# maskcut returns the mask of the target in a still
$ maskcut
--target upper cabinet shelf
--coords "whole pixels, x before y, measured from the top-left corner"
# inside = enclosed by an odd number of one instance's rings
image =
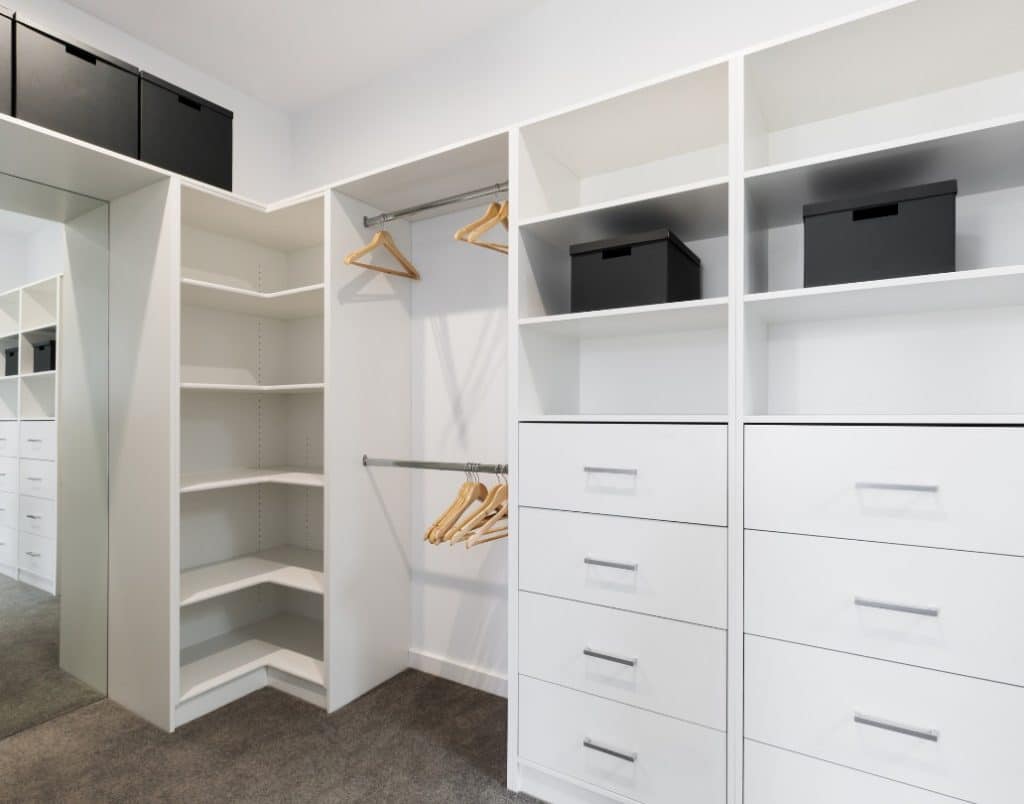
[[[245,315],[269,318],[286,319],[311,317],[323,314],[323,283],[314,284],[272,292],[264,292],[194,279],[182,279],[182,303],[187,306],[194,306]]]

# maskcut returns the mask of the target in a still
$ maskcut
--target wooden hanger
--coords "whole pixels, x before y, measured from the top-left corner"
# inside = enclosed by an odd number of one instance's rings
[[[472,481],[467,480],[460,487],[455,497],[448,507],[443,511],[427,529],[424,536],[424,541],[431,541],[433,532],[449,514],[470,491],[470,489],[473,485]]]
[[[447,540],[454,524],[460,519],[473,502],[485,499],[488,495],[488,489],[480,482],[466,482],[460,489],[459,495],[454,503],[428,532],[428,540],[433,544],[438,544]]]
[[[494,520],[499,519],[503,516],[502,511],[507,513],[508,507],[508,487],[506,483],[499,483],[494,486],[483,502],[453,533],[448,540],[453,544],[464,541],[472,536],[477,529],[487,526]]]
[[[467,237],[475,229],[488,221],[500,212],[500,205],[496,202],[491,202],[483,215],[479,218],[456,231],[454,239],[467,242]]]
[[[467,242],[503,253],[508,254],[508,245],[500,243],[481,241],[481,237],[500,223],[508,230],[509,210],[509,201],[503,201],[500,205],[498,211],[484,221],[466,236]]]
[[[400,250],[388,231],[382,229],[377,231],[367,245],[354,251],[346,256],[344,263],[373,270],[384,273],[419,280],[420,275],[416,268]],[[394,257],[404,270],[400,270],[359,261],[363,257],[381,247],[382,247]]]
[[[471,538],[466,544],[467,549],[474,547],[478,545],[503,539],[508,537],[508,530],[506,529],[486,535],[478,534]]]
[[[507,536],[508,532],[507,526],[508,520],[508,502],[506,493],[505,499],[500,507],[486,523],[472,534],[467,541],[467,549],[477,545],[483,543]]]

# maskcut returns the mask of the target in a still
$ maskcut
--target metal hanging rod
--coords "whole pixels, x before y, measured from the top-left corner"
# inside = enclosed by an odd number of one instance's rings
[[[507,180],[496,184],[405,208],[368,217],[364,216],[364,227],[369,228],[420,212],[442,207],[462,202],[491,196],[497,193],[506,192],[509,186]]]
[[[460,472],[469,473],[505,475],[509,473],[507,464],[458,463],[452,462],[420,461],[373,458],[364,455],[362,461],[363,466],[395,467]]]

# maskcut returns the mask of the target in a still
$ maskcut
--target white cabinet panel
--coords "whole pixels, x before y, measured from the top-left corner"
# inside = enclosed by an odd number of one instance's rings
[[[52,421],[22,421],[21,426],[21,457],[55,461],[57,458],[56,423]]]
[[[0,524],[0,564],[10,567],[17,567],[18,563],[18,532],[14,529]]]
[[[17,493],[19,480],[18,458],[0,457],[0,492],[7,493]]]
[[[520,425],[520,503],[527,506],[715,525],[726,525],[726,425],[600,424],[528,423]]]
[[[52,540],[27,533],[21,533],[19,540],[19,568],[42,578],[52,581],[56,579],[56,543]]]
[[[18,422],[14,421],[0,421],[0,457],[17,457],[19,445],[18,434]]]
[[[1020,455],[1024,453],[1024,428],[761,425],[745,427],[745,523],[748,528],[991,552],[1024,555],[1020,523],[1024,516],[1024,497],[1021,493]]]
[[[57,482],[56,463],[51,461],[21,459],[20,464],[20,483],[19,492],[24,495],[52,500],[56,500]]]
[[[724,628],[726,624],[726,529],[720,528],[640,519],[527,508],[519,508],[520,587],[526,590]]]
[[[527,761],[637,801],[652,804],[692,802],[719,804],[725,801],[726,764],[725,733],[522,676],[519,680],[520,756]]]
[[[7,492],[0,492],[0,526],[17,529],[19,527],[18,510],[18,495]]]
[[[519,611],[520,634],[519,673],[715,728],[725,730],[726,672],[726,632],[721,630],[522,592]]]
[[[54,541],[57,535],[56,526],[56,504],[52,501],[22,495],[19,500],[19,519],[21,532],[43,537]]]
[[[959,798],[989,804],[1016,804],[1024,787],[1024,765],[1020,761],[1019,725],[1024,719],[1024,689],[921,668],[750,636],[745,639],[745,733],[748,738]]]

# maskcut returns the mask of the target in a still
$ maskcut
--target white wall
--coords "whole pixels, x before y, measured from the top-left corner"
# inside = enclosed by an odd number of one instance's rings
[[[5,4],[30,21],[86,43],[234,111],[234,190],[239,194],[262,201],[276,201],[286,194],[290,177],[290,123],[287,115],[240,92],[60,0],[6,0]],[[169,5],[165,13],[174,13],[173,5]],[[196,20],[195,25],[203,25],[202,20]]]
[[[45,278],[67,271],[68,258],[64,224],[0,209],[0,293]]]
[[[293,116],[291,190],[297,192],[424,153],[649,80],[695,64],[880,5],[877,0],[645,0],[550,0],[527,14],[448,49],[411,70],[387,76]]]

